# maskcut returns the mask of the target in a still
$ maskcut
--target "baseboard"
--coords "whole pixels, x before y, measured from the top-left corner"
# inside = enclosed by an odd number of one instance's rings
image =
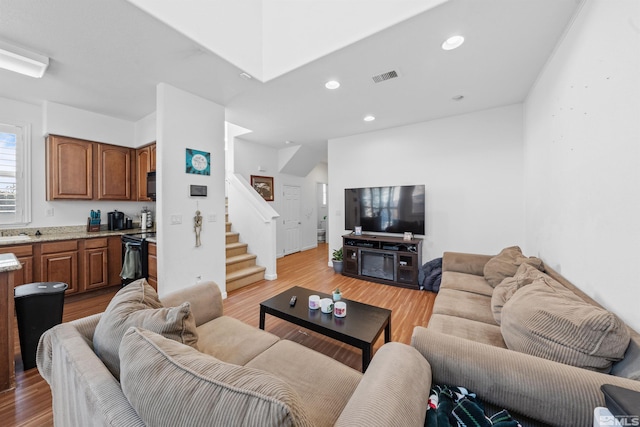
[[[265,274],[264,278],[266,279],[264,280],[276,280],[277,278],[277,274]]]

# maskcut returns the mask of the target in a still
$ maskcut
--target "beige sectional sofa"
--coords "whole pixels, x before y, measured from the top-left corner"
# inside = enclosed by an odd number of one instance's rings
[[[119,292],[104,313],[59,325],[46,332],[41,338],[37,354],[38,369],[52,389],[54,423],[58,426],[197,426],[201,425],[296,426],[416,426],[423,425],[431,379],[430,365],[413,347],[398,343],[389,343],[380,348],[364,374],[310,349],[223,315],[223,305],[218,286],[212,282],[202,283],[167,296],[160,302],[152,288],[142,281],[132,283]]]
[[[492,408],[507,408],[511,414],[525,425],[593,426],[593,408],[606,405],[600,386],[608,383],[640,392],[640,335],[602,308],[597,303],[539,260],[515,254],[520,248],[506,248],[512,260],[516,259],[514,270],[501,276],[489,271],[497,258],[493,256],[448,252],[443,255],[443,273],[440,291],[436,298],[431,319],[427,327],[415,327],[411,343],[430,362],[434,384],[447,384],[467,387]]]

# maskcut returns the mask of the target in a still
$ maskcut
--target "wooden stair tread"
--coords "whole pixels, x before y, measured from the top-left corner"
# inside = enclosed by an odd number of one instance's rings
[[[262,266],[253,266],[228,274],[226,278],[227,283],[236,280],[258,273],[266,271],[266,268]]]
[[[247,243],[235,242],[233,243],[226,243],[226,249],[239,248],[243,247],[247,247],[248,245]]]
[[[246,254],[238,255],[226,258],[226,265],[245,261],[255,259],[256,259],[258,255],[247,253]]]

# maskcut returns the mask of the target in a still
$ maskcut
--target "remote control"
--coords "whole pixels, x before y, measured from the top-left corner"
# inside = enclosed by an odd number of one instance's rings
[[[293,307],[294,306],[295,306],[297,300],[297,296],[292,296],[289,304]]]

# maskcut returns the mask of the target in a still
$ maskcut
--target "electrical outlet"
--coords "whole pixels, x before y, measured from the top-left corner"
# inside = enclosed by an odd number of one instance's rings
[[[171,225],[175,225],[183,223],[182,222],[182,215],[171,215]]]
[[[208,217],[208,222],[216,222],[217,220],[217,215],[215,214],[209,214]]]
[[[54,208],[52,207],[48,207],[50,208],[46,208],[45,212],[45,216],[48,217],[53,217],[54,215]]]

